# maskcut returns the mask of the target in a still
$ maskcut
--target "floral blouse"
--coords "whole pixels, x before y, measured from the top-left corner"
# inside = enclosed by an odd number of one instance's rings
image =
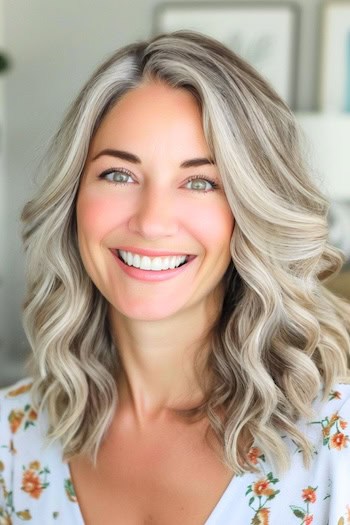
[[[350,525],[350,439],[349,435],[350,409],[350,384],[336,384],[331,392],[327,401],[322,403],[320,395],[314,402],[315,418],[311,421],[299,422],[299,428],[307,433],[314,446],[313,460],[310,469],[304,469],[301,452],[290,438],[283,436],[291,452],[291,467],[285,474],[277,476],[257,446],[250,448],[249,458],[259,469],[259,473],[248,473],[233,477],[209,517],[204,525]],[[43,414],[39,419],[31,404],[30,388],[32,383],[27,377],[11,387],[0,390],[0,525],[18,525],[27,520],[34,525],[60,524],[65,525],[85,525],[82,516],[70,476],[69,465],[62,460],[62,449],[58,443],[44,448],[44,437],[48,418]]]

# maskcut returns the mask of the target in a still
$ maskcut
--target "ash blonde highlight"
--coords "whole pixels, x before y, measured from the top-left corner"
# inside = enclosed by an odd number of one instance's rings
[[[290,110],[267,83],[245,62],[218,42],[194,32],[180,31],[128,46],[117,52],[97,70],[83,88],[67,114],[48,151],[41,168],[46,174],[33,199],[26,204],[22,214],[24,243],[27,254],[27,293],[24,310],[24,326],[33,351],[28,367],[33,378],[33,397],[40,410],[47,408],[50,422],[48,441],[61,440],[66,460],[77,454],[87,454],[95,463],[99,448],[118,407],[117,375],[121,365],[109,328],[106,302],[87,275],[80,258],[76,234],[75,202],[90,141],[106,113],[129,90],[149,81],[162,81],[175,88],[187,89],[195,96],[202,110],[204,131],[210,151],[218,167],[235,221],[231,245],[232,262],[224,277],[225,293],[221,311],[205,337],[211,346],[206,368],[213,376],[205,399],[199,407],[182,413],[188,417],[208,417],[212,429],[222,446],[224,462],[237,474],[249,469],[245,436],[251,436],[267,457],[281,471],[289,467],[289,455],[281,434],[288,433],[303,452],[305,465],[311,460],[311,446],[296,424],[298,418],[311,417],[311,404],[322,388],[325,397],[337,380],[347,380],[350,349],[350,304],[327,291],[323,282],[339,271],[343,262],[342,254],[328,243],[327,215],[329,204],[312,180],[302,155],[301,133]]]

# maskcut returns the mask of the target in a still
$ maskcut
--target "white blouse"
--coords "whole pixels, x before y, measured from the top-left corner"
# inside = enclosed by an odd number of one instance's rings
[[[240,476],[234,476],[205,523],[198,525],[350,525],[350,440],[349,436],[350,410],[350,384],[335,384],[326,402],[321,402],[321,395],[314,401],[315,417],[312,421],[299,423],[299,428],[305,432],[314,445],[313,462],[308,470],[303,466],[302,455],[291,439],[284,435],[291,454],[291,468],[278,478],[258,447],[253,446],[249,453],[250,460],[259,468],[259,473],[246,473]],[[30,394],[31,380],[26,378],[7,388],[0,390],[0,525],[18,525],[28,521],[35,525],[85,525],[82,516],[72,483],[68,464],[62,461],[62,450],[59,444],[43,448],[45,431],[48,423],[43,414],[39,419],[33,408]]]

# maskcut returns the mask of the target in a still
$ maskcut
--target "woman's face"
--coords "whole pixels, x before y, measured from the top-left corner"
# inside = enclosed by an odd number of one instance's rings
[[[91,143],[79,190],[76,210],[80,254],[87,272],[96,286],[109,302],[112,308],[127,317],[140,320],[155,320],[173,316],[189,308],[205,306],[216,290],[231,260],[229,246],[234,224],[234,220],[223,189],[217,168],[211,162],[202,127],[200,110],[193,96],[185,90],[172,88],[162,83],[150,83],[128,92],[104,118]],[[173,257],[165,254],[190,255],[190,261],[177,269],[138,269],[121,261],[119,250],[138,255],[134,258],[129,254],[129,263],[139,265],[145,253],[150,252],[151,260],[144,259],[145,263],[153,264],[156,254],[163,256],[154,263],[165,266]]]

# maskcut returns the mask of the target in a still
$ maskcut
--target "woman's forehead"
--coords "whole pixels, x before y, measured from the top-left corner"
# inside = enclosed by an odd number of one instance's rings
[[[170,154],[182,149],[184,158],[195,148],[195,155],[210,156],[203,129],[201,111],[193,95],[184,89],[175,89],[165,84],[155,83],[140,86],[124,95],[105,116],[95,134],[91,143],[91,156],[95,156],[101,148],[108,148],[127,149],[131,147],[139,147],[150,153],[156,154],[168,150]]]

